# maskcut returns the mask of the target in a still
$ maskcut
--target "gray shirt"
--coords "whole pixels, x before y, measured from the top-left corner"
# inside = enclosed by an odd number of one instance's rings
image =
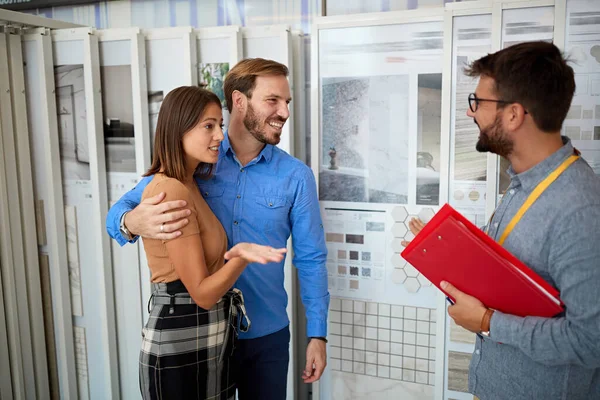
[[[566,307],[565,312],[555,318],[521,317],[495,312],[492,317],[490,330],[491,338],[477,340],[469,371],[469,391],[481,399],[600,399],[600,180],[585,161],[580,158],[561,174],[528,210],[504,243],[504,247],[560,291],[560,296]],[[542,162],[525,172],[516,175],[510,168],[511,183],[489,226],[489,235],[497,241],[507,225],[536,186],[550,173],[573,153],[573,146],[567,138],[563,138],[564,146]]]

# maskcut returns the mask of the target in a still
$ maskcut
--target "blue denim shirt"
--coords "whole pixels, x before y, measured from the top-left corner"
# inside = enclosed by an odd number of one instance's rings
[[[483,400],[492,399],[600,399],[600,180],[584,160],[579,159],[560,175],[530,208],[505,241],[503,246],[561,292],[560,296],[566,306],[565,313],[554,318],[521,317],[495,312],[492,317],[490,330],[491,338],[477,340],[469,371],[469,391]],[[568,138],[563,138],[564,146],[541,163],[520,175],[509,169],[511,183],[490,224],[489,235],[497,240],[530,193],[545,177],[573,153],[573,148]]]
[[[297,267],[302,299],[306,311],[308,336],[326,336],[329,299],[326,263],[327,252],[314,176],[311,169],[301,162],[275,146],[267,145],[254,160],[242,167],[236,157],[226,134],[221,144],[219,158],[214,175],[210,180],[197,180],[201,193],[225,229],[230,247],[241,242],[250,242],[284,248],[291,233],[293,240],[293,264]],[[265,336],[282,329],[289,324],[286,310],[288,299],[284,287],[284,262],[264,265],[249,264],[235,284],[243,293],[248,314],[252,322],[251,329],[246,333],[240,333],[240,338],[247,339]],[[152,178],[147,176],[133,189],[124,195],[110,210],[107,217],[107,232],[122,245],[126,242],[119,229],[121,215],[139,204],[144,188]]]

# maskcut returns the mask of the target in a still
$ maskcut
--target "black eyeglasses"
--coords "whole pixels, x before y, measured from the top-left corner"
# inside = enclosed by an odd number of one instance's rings
[[[468,97],[469,107],[470,108],[472,112],[476,112],[479,106],[479,102],[485,101],[490,102],[492,102],[504,104],[508,104],[515,103],[514,101],[496,100],[490,99],[486,99],[478,98],[475,93],[471,93]],[[528,114],[527,110],[525,110],[525,114]]]

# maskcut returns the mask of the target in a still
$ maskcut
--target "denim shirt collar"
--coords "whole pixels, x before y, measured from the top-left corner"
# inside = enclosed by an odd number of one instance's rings
[[[511,179],[510,187],[521,185],[525,191],[530,192],[545,178],[560,165],[563,161],[575,152],[570,139],[566,136],[562,136],[563,146],[558,150],[544,160],[533,167],[517,175],[511,166],[506,170]]]
[[[220,147],[219,159],[229,154],[237,161],[237,158],[229,140],[227,130],[224,134],[224,140],[221,142]],[[270,163],[273,156],[273,145],[267,144],[265,146],[255,159],[257,163],[262,159],[264,159],[266,163]]]

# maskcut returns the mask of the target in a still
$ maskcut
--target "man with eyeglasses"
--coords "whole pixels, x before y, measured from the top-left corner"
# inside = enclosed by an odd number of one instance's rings
[[[481,334],[476,343],[469,370],[469,391],[482,399],[600,399],[600,236],[600,180],[572,145],[569,138],[560,135],[560,131],[575,91],[574,72],[555,45],[544,42],[532,42],[515,45],[477,60],[466,69],[466,75],[480,78],[475,93],[469,95],[469,115],[481,131],[476,147],[479,152],[490,152],[509,159],[510,185],[485,229],[487,233],[557,289],[566,307],[565,312],[553,318],[520,317],[489,309],[477,299],[453,287],[450,282],[442,282],[442,286],[457,302],[447,310],[457,324],[472,332]]]

